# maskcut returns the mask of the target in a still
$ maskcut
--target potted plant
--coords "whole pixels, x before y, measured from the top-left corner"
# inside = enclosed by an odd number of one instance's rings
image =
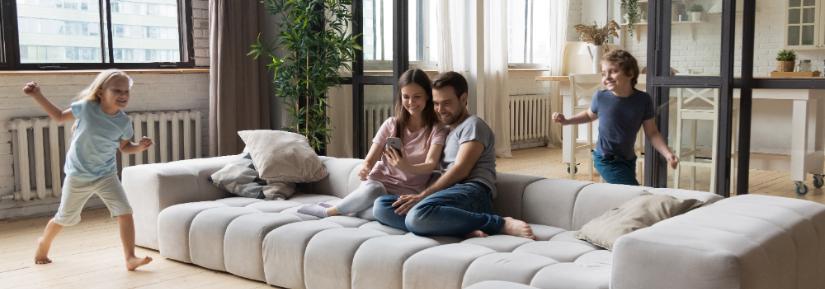
[[[624,12],[624,16],[626,23],[628,29],[629,35],[633,36],[633,25],[639,22],[641,14],[639,7],[638,0],[621,0],[620,5],[621,8]]]
[[[693,4],[689,9],[690,21],[693,22],[700,22],[702,17],[703,8],[702,5],[698,4]]]
[[[611,20],[604,26],[599,28],[595,23],[592,25],[587,25],[579,24],[575,26],[575,31],[579,33],[580,40],[591,44],[589,48],[591,56],[593,60],[593,67],[594,73],[598,73],[601,71],[600,60],[606,49],[606,45],[611,37],[618,37],[617,30],[621,28],[615,21]]]
[[[259,36],[248,54],[257,59],[262,56],[270,62],[267,67],[273,74],[273,85],[275,92],[282,100],[286,107],[290,123],[284,129],[306,136],[311,146],[319,153],[325,152],[330,132],[327,110],[327,93],[328,89],[341,83],[340,69],[349,70],[357,48],[356,37],[347,30],[352,20],[351,0],[330,1],[326,0],[262,0],[268,12],[278,16],[279,34],[275,43],[264,43]]]
[[[792,50],[783,50],[778,51],[776,58],[777,62],[776,63],[776,70],[780,72],[792,72],[794,69],[794,64],[796,57],[796,53]]]

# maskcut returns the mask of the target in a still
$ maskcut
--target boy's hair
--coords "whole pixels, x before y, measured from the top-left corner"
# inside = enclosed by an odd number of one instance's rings
[[[602,61],[615,64],[619,66],[620,70],[631,78],[631,84],[634,88],[637,83],[640,72],[638,64],[636,59],[629,52],[620,49],[616,49],[611,51],[607,53],[602,57]]]
[[[108,81],[114,78],[119,77],[124,77],[129,80],[129,87],[133,86],[133,81],[131,77],[127,75],[124,71],[116,69],[109,69],[103,71],[99,73],[89,86],[83,90],[77,95],[76,99],[81,100],[86,100],[91,101],[100,102],[98,94],[104,87]]]
[[[468,84],[466,79],[460,74],[456,72],[450,71],[449,72],[439,73],[435,78],[432,85],[433,89],[439,89],[447,87],[452,87],[457,97],[460,99],[461,95],[467,93],[468,89]]]
[[[400,76],[398,84],[398,92],[396,95],[394,111],[395,115],[395,136],[400,138],[405,128],[411,117],[410,113],[403,107],[403,102],[401,89],[405,86],[415,84],[421,87],[425,92],[427,97],[425,106],[422,112],[422,118],[425,126],[429,131],[437,122],[437,117],[434,108],[433,95],[429,76],[422,69],[409,69]]]

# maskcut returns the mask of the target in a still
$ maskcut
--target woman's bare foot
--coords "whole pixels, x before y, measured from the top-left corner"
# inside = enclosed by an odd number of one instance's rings
[[[515,236],[522,237],[530,239],[535,239],[531,228],[526,222],[509,217],[505,217],[504,220],[505,221],[504,225],[503,230],[505,234]]]
[[[469,239],[469,238],[484,237],[488,237],[489,235],[480,230],[475,230],[475,231],[468,233],[465,237]]]
[[[140,258],[136,257],[131,257],[127,258],[126,262],[127,268],[129,271],[133,271],[137,269],[139,267],[147,264],[151,262],[152,258],[147,256],[147,257]]]
[[[39,237],[37,243],[38,241],[38,246],[34,260],[36,265],[37,264],[48,264],[52,262],[48,257],[47,257],[50,246],[51,245],[45,242],[44,243],[43,237]]]

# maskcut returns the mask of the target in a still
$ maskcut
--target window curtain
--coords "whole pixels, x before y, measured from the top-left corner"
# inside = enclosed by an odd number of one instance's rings
[[[502,157],[511,157],[508,99],[509,95],[506,84],[507,78],[507,33],[506,2],[498,0],[436,0],[436,23],[439,33],[439,44],[438,62],[439,72],[454,71],[461,73],[467,78],[469,87],[469,99],[468,104],[470,111],[486,121],[496,135],[496,155]]]
[[[270,129],[270,108],[269,77],[263,64],[246,55],[261,30],[265,11],[259,1],[217,0],[209,0],[210,56],[209,151],[212,156],[236,154],[243,150],[244,144],[237,134],[238,130],[255,129]]]
[[[552,53],[547,64],[550,75],[562,75],[562,69],[564,46],[567,40],[569,5],[569,0],[551,0],[550,11],[536,11],[537,15],[545,14],[549,17],[537,17],[538,21],[550,21],[550,30],[548,34],[550,38],[550,50]],[[552,111],[561,111],[561,107],[562,103],[558,85],[551,83],[550,92],[550,103]],[[562,126],[551,123],[550,128],[550,137],[549,144],[555,146],[560,146]]]

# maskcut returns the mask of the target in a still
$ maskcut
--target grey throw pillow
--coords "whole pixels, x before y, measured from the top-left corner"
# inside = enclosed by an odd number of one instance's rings
[[[257,169],[259,177],[271,184],[279,182],[288,183],[295,183],[316,182],[327,176],[327,171],[323,164],[304,136],[284,131],[272,130],[247,130],[237,132],[247,147],[243,150],[251,154],[252,161]]]
[[[263,199],[286,199],[293,195],[295,191],[295,183],[290,183],[278,182],[268,183],[259,177],[251,159],[250,153],[242,153],[242,158],[229,162],[222,168],[209,176],[209,181],[218,187],[230,193],[243,197]]]
[[[660,221],[686,212],[702,204],[698,200],[692,199],[683,200],[668,195],[644,194],[634,198],[588,222],[576,234],[576,238],[587,241],[593,244],[610,250],[617,239],[623,235],[652,225]]]

